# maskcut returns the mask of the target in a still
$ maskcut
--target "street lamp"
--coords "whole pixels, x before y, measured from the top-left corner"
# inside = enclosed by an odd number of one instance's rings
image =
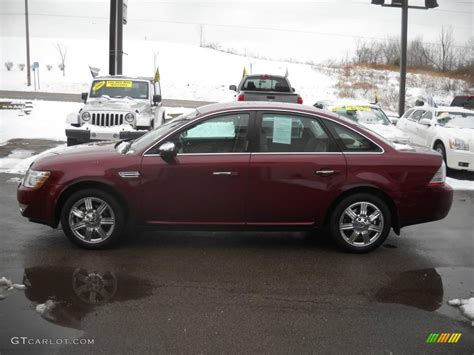
[[[425,6],[408,6],[408,0],[392,0],[390,4],[385,4],[385,0],[371,0],[371,3],[375,5],[380,5],[384,7],[393,7],[402,9],[401,34],[401,50],[400,73],[399,103],[398,112],[400,117],[403,115],[405,107],[406,76],[407,52],[407,42],[408,20],[408,9],[423,9],[425,10],[438,7],[437,0],[425,0]]]

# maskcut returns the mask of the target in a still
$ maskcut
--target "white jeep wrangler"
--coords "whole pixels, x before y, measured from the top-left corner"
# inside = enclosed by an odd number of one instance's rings
[[[85,104],[77,113],[70,114],[67,118],[68,125],[66,129],[67,145],[69,146],[92,141],[134,139],[139,137],[148,131],[163,124],[165,120],[165,112],[162,106],[160,83],[151,78],[134,78],[123,76],[109,76],[105,77],[98,77],[93,80],[89,93],[81,93]]]

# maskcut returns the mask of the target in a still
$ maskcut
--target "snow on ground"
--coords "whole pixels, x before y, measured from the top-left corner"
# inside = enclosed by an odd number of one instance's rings
[[[354,68],[350,69],[259,59],[227,53],[197,46],[155,41],[136,40],[125,43],[124,67],[123,72],[128,75],[143,76],[153,76],[156,63],[160,71],[163,98],[185,99],[222,102],[235,100],[235,93],[229,90],[229,85],[240,83],[244,66],[250,73],[271,74],[285,74],[287,70],[292,84],[307,104],[312,104],[318,100],[335,98],[340,95],[361,99],[372,100],[376,93],[385,109],[395,110],[398,102],[398,72],[365,68]],[[72,93],[86,92],[92,79],[88,65],[101,68],[101,74],[107,74],[108,70],[107,41],[87,39],[49,38],[33,38],[31,40],[31,61],[40,63],[40,91]],[[25,62],[24,48],[18,45],[24,38],[12,37],[0,37],[2,49],[0,53],[0,90],[33,90],[33,86],[26,87],[26,72],[19,69],[18,65]],[[408,73],[407,78],[407,104],[411,105],[418,96],[433,96],[438,103],[449,103],[455,94],[462,91],[467,84],[463,81],[425,75]],[[66,76],[58,68],[57,42],[67,48]],[[14,62],[13,70],[7,71],[4,62]],[[52,65],[52,70],[48,70],[46,65]]]
[[[55,147],[44,151],[39,154],[33,155],[34,152],[29,150],[17,149],[13,150],[10,155],[5,158],[0,159],[0,172],[4,173],[13,174],[24,175],[28,169],[31,164],[37,159],[52,152],[56,152],[62,150],[67,146],[64,143]]]
[[[34,100],[32,112],[28,115],[23,114],[21,110],[0,110],[0,143],[16,138],[38,138],[62,141],[66,140],[65,134],[66,122],[66,118],[69,113],[78,112],[81,106],[81,103],[57,102]]]
[[[446,181],[454,190],[470,190],[474,191],[474,181],[466,180],[460,180],[448,177],[447,176]]]
[[[453,299],[448,301],[449,306],[458,307],[461,314],[470,321],[471,321],[471,325],[474,326],[474,297],[470,297],[469,299]]]

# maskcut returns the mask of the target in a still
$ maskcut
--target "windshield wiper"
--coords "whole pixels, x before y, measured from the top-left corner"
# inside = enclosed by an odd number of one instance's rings
[[[104,98],[108,100],[111,100],[111,97],[108,95],[104,95],[106,94],[102,95],[101,94],[100,98]]]

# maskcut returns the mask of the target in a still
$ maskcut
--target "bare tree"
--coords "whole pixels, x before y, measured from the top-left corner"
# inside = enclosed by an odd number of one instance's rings
[[[56,43],[56,48],[58,51],[60,58],[60,63],[58,66],[63,73],[63,76],[65,76],[65,64],[67,52],[67,47],[58,43]]]
[[[443,25],[439,36],[440,48],[439,69],[444,72],[451,69],[453,60],[453,42],[454,42],[453,38],[452,27],[445,28]]]

